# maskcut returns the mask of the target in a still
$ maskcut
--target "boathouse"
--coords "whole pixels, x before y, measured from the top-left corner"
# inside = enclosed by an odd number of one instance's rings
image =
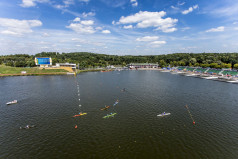
[[[56,67],[64,69],[69,71],[70,72],[75,72],[76,70],[76,64],[70,63],[56,63]]]

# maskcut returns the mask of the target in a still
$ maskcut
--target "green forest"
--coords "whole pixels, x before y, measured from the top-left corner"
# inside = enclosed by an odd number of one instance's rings
[[[207,67],[216,68],[231,68],[238,69],[238,53],[179,53],[159,55],[153,55],[143,56],[145,55],[137,56],[127,55],[123,56],[113,55],[100,54],[84,52],[63,53],[53,52],[44,52],[33,55],[22,54],[10,55],[6,55],[0,56],[0,64],[5,64],[6,66],[19,67],[35,67],[34,57],[51,57],[54,66],[56,62],[57,63],[64,63],[66,62],[79,64],[80,69],[92,67],[104,67],[110,65],[118,65],[125,66],[130,63],[158,63],[160,67],[164,67],[169,66],[171,67],[176,66]]]

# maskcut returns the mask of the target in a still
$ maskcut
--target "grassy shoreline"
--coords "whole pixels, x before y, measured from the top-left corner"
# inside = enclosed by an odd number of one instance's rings
[[[0,65],[0,77],[15,76],[33,76],[50,75],[67,75],[67,73],[68,71],[61,69],[40,69],[36,67],[29,68],[17,67],[12,67],[8,66]],[[94,72],[105,71],[105,69],[88,69],[84,70],[77,70],[77,74],[83,73],[86,72]],[[26,71],[26,73],[21,73],[21,71]],[[111,69],[110,71],[112,71]]]
[[[0,65],[0,76],[24,76],[41,75],[47,75],[54,74],[52,75],[58,74],[56,75],[61,74],[66,74],[68,71],[61,69],[40,69],[36,67],[29,68],[19,67],[12,67],[8,66]],[[27,73],[22,73],[20,72],[24,71]]]

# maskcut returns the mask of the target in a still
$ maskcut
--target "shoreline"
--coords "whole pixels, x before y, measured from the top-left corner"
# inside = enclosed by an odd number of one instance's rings
[[[74,72],[52,72],[50,73],[27,73],[21,74],[23,73],[9,74],[0,74],[0,77],[5,77],[20,76],[37,76],[52,75],[74,75]],[[77,70],[77,73],[75,73],[76,75],[81,73],[88,72],[94,72],[107,71],[105,70],[101,70],[93,69],[91,70]],[[73,74],[68,74],[68,73],[72,73]],[[111,69],[110,71],[112,71]]]
[[[227,77],[219,75],[212,75],[204,73],[193,72],[189,71],[185,71],[171,70],[155,68],[141,68],[137,69],[128,69],[130,70],[141,71],[146,70],[150,70],[163,72],[167,72],[172,74],[183,75],[183,76],[199,78],[203,79],[229,83],[238,84],[238,78],[236,77]],[[106,72],[115,71],[117,70],[109,69],[111,70],[105,69],[89,69],[87,70],[77,70],[77,73],[73,73],[72,71],[71,74],[67,74],[71,72],[58,72],[42,73],[27,73],[21,74],[23,73],[11,74],[0,74],[0,77],[4,77],[19,76],[35,76],[54,75],[77,75],[81,73],[88,72]]]
[[[67,72],[60,72],[52,73],[54,72],[50,73],[29,73],[21,74],[23,73],[13,74],[0,74],[0,77],[4,77],[17,76],[34,76],[49,75],[67,75]]]

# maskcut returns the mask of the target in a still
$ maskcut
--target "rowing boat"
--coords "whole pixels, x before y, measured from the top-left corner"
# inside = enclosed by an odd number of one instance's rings
[[[118,114],[116,113],[112,113],[103,117],[104,118],[114,117],[114,115]]]
[[[172,114],[170,113],[164,113],[166,112],[156,115],[162,117],[165,116]]]
[[[73,117],[77,117],[80,116],[88,114],[86,113],[81,113],[73,116]]]
[[[100,110],[106,110],[111,106],[105,106],[105,107]]]

